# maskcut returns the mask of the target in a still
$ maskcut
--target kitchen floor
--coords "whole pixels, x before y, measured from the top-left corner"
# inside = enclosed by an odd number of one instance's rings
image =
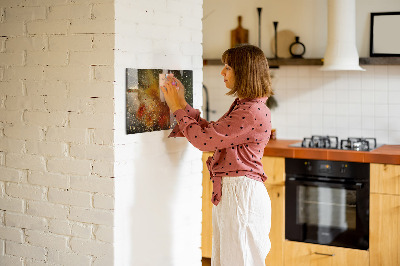
[[[211,259],[209,258],[204,258],[203,256],[202,261],[202,266],[211,266]]]

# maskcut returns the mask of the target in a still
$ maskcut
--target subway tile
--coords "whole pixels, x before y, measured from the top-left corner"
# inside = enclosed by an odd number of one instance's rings
[[[395,91],[396,91],[400,90],[400,74],[396,76],[390,76],[388,79],[388,90]]]
[[[350,116],[348,117],[349,125],[349,129],[361,129],[362,127],[362,121],[360,116]]]
[[[322,77],[311,77],[310,82],[310,87],[315,90],[321,90],[322,86],[323,88],[324,81]]]
[[[375,104],[374,109],[375,107],[375,117],[387,117],[389,114],[389,106],[386,104]],[[400,114],[400,109],[399,112]]]
[[[312,97],[312,91],[308,88],[299,88],[298,91],[299,92],[298,97],[298,101],[302,103],[307,103],[308,105],[311,101]]]
[[[391,117],[400,117],[400,104],[389,104],[388,107],[388,116]]]
[[[388,66],[388,76],[395,76],[399,77],[400,75],[400,65],[394,65],[392,66]]]
[[[287,77],[286,80],[286,84],[287,88],[291,89],[298,88],[299,86],[298,82],[298,78],[296,77]]]
[[[362,136],[362,129],[360,128],[355,128],[351,127],[353,128],[349,128],[349,132],[348,137],[358,137]]]
[[[319,77],[322,78],[323,76],[323,72],[325,72],[320,70],[321,66],[309,66],[310,70],[310,77],[313,78]]]
[[[286,69],[286,71],[285,76],[288,77],[297,77],[298,75],[298,67],[296,66],[288,66],[284,68]]]
[[[323,73],[323,77],[326,78],[335,78],[335,71],[320,71]]]
[[[375,65],[374,68],[374,76],[375,80],[377,78],[387,78],[388,70],[388,66],[386,65]]]
[[[304,88],[309,89],[310,87],[311,81],[310,83],[310,78],[308,77],[299,76],[298,81],[298,87],[300,88]]]
[[[389,130],[394,131],[400,131],[400,117],[389,117]]]
[[[309,79],[311,75],[311,73],[312,71],[310,67],[299,67],[298,70],[298,77]]]
[[[361,103],[362,101],[362,90],[349,90],[348,97],[350,103]]]
[[[327,103],[331,103],[336,101],[336,93],[335,88],[333,88],[329,85],[328,85],[324,87],[323,94],[323,101]]]
[[[374,100],[375,104],[384,104],[388,102],[388,92],[386,91],[375,91],[374,96]]]
[[[324,104],[319,100],[317,101],[312,101],[311,104],[311,113],[312,115],[319,114],[322,116],[323,110],[323,108]]]
[[[336,135],[339,139],[339,143],[338,144],[340,148],[340,140],[343,139],[347,139],[349,136],[349,129],[347,128],[337,128]]]
[[[334,103],[325,103],[323,107],[323,114],[326,115],[335,115],[336,113],[336,107]]]
[[[388,94],[388,103],[391,104],[400,104],[400,90],[398,91],[389,91]]]
[[[312,127],[311,131],[311,135],[323,135],[327,132],[324,132],[323,127],[322,129],[322,125],[321,127]]]
[[[336,93],[336,102],[339,103],[346,103],[346,104],[350,102],[349,95],[349,91],[347,90],[337,90]]]
[[[361,107],[361,115],[364,117],[370,117],[370,118],[374,116],[374,105],[370,104],[363,104]]]
[[[374,91],[372,90],[373,91],[367,90],[362,90],[361,96],[362,98],[362,103],[365,104],[369,104],[374,103]]]
[[[361,132],[360,138],[361,137],[367,138],[371,138],[375,137],[374,134],[374,130],[372,129],[367,128],[363,128]]]
[[[386,78],[375,78],[374,81],[374,90],[377,91],[386,91],[388,88],[388,79]]]
[[[311,116],[311,124],[312,128],[318,129],[322,129],[323,125],[323,122],[324,118],[322,114],[320,113],[313,113]]]
[[[335,128],[336,122],[336,118],[338,118],[334,115],[324,115],[323,126],[323,127],[325,130],[332,129],[337,129]],[[328,130],[326,134],[334,134],[329,131]]]
[[[352,116],[361,116],[362,112],[362,105],[359,103],[351,103],[353,104],[349,104],[349,112],[348,114]]]
[[[347,90],[349,86],[349,80],[347,75],[347,71],[346,73],[345,71],[346,75],[344,74],[341,75],[336,78],[336,83],[335,85],[338,90]]]
[[[400,130],[396,131],[389,131],[389,138],[387,143],[394,144],[399,144],[400,142]]]
[[[344,103],[336,103],[336,114],[340,116],[347,116],[349,112],[349,105]]]
[[[373,90],[374,88],[374,81],[373,76],[363,76],[361,80],[361,86],[362,90]]]
[[[389,118],[387,117],[375,117],[374,122],[375,130],[385,130],[387,131],[389,127],[388,122],[389,124]]]
[[[342,115],[337,115],[336,120],[336,127],[339,129],[343,129],[341,130],[345,129],[347,130],[349,126],[348,120],[349,122],[348,116]]]
[[[388,131],[387,129],[381,130],[383,129],[375,129],[374,134],[374,136],[377,140],[377,145],[384,144],[388,143],[389,136]]]
[[[349,91],[350,90],[355,90],[353,91],[361,90],[362,86],[361,85],[361,77],[359,76],[355,76],[357,77],[349,77],[348,84]]]
[[[288,67],[282,66],[278,69],[270,69],[270,74],[272,74],[279,77],[284,77],[286,76],[287,68]]]
[[[373,118],[370,116],[362,116],[362,129],[365,130],[365,129],[372,130],[374,129],[375,122]]]

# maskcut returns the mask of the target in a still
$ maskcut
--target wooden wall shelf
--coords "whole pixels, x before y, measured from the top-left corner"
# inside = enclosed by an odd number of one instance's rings
[[[323,65],[323,58],[279,58],[277,59],[273,58],[269,58],[268,61],[271,68],[276,68],[280,66],[297,65]],[[400,65],[400,57],[368,57],[359,59],[360,65]],[[221,59],[203,59],[203,66],[210,65],[208,66],[215,65],[222,65]]]
[[[400,65],[400,57],[368,57],[366,58],[360,58],[360,61],[359,61],[361,65]]]
[[[278,67],[282,65],[322,65],[322,59],[320,58],[277,58],[279,59],[272,58],[268,58],[268,62],[270,67]],[[205,59],[204,58],[203,63],[204,66],[209,65],[222,65],[222,63],[220,59]]]

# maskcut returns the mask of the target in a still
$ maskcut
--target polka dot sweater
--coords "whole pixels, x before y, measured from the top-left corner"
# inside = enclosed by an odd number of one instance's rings
[[[183,109],[179,109],[173,113],[179,124],[174,128],[169,137],[186,137],[192,145],[202,151],[214,151],[214,155],[207,160],[207,165],[213,184],[213,193],[211,201],[214,205],[218,205],[221,199],[222,194],[221,183],[222,178],[226,176],[245,176],[263,182],[267,179],[261,163],[263,155],[264,149],[269,140],[271,127],[271,120],[270,111],[266,105],[267,97],[263,98],[235,100],[228,111],[217,122],[209,122],[200,117],[200,110],[193,109],[189,104]]]

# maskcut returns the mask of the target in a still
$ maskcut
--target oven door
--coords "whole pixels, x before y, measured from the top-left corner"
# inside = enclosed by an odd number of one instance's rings
[[[323,181],[316,179],[312,181],[304,178],[286,176],[286,200],[285,213],[286,217],[285,230],[286,239],[296,241],[352,248],[367,250],[369,246],[369,187],[368,183],[354,183]]]

